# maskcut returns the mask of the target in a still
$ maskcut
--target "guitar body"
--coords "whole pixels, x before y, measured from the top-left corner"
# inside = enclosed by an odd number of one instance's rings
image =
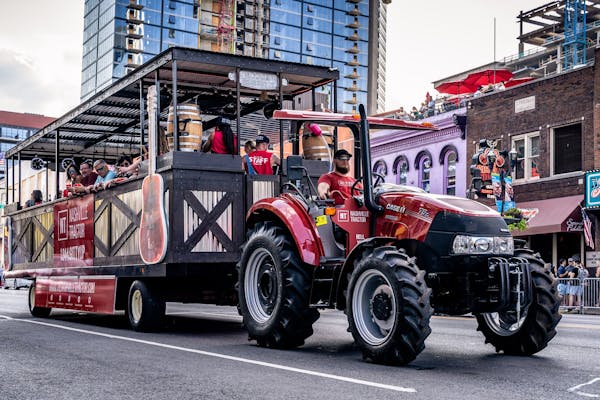
[[[157,143],[158,143],[157,90],[155,86],[150,86],[147,93],[148,115],[148,124],[149,166],[149,174],[144,179],[142,185],[142,212],[139,233],[139,245],[140,255],[144,263],[149,265],[158,263],[162,261],[166,253],[168,236],[167,229],[167,219],[165,214],[164,201],[164,183],[161,175],[155,173],[156,169]]]
[[[145,264],[155,264],[161,262],[166,254],[168,233],[167,235],[167,223],[164,205],[164,183],[161,175],[157,174],[152,174],[144,178],[142,186],[142,210],[139,234],[139,246],[141,258]]]

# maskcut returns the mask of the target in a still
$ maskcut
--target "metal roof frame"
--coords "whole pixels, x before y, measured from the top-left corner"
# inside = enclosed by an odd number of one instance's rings
[[[165,124],[174,87],[177,92],[177,104],[187,101],[203,101],[206,106],[202,111],[203,115],[225,115],[231,117],[242,116],[239,131],[239,140],[255,137],[258,128],[264,133],[275,135],[279,134],[279,123],[265,118],[259,111],[266,104],[289,99],[335,81],[340,77],[336,69],[227,54],[184,48],[174,47],[165,51],[81,104],[14,147],[6,153],[6,158],[29,160],[37,156],[53,162],[59,152],[61,157],[98,158],[116,159],[121,155],[141,146],[147,120],[143,103],[148,85],[154,85],[156,75],[161,86],[160,119]],[[229,78],[229,74],[241,70],[247,70],[277,74],[280,79],[285,79],[288,84],[275,91],[265,91],[242,87]],[[214,121],[203,118],[206,130],[214,125]],[[236,94],[240,97],[240,111],[236,114]]]

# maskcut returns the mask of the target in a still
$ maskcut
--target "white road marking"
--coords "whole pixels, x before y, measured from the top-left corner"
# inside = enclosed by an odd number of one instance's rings
[[[570,392],[574,392],[574,393],[584,397],[593,398],[600,398],[600,394],[596,393],[596,394],[579,391],[580,388],[593,384],[597,382],[600,382],[600,377],[592,379],[588,382],[577,385],[572,387],[567,390]]]
[[[212,357],[243,363],[257,365],[265,367],[308,375],[366,386],[394,391],[409,393],[417,393],[416,389],[412,388],[390,385],[358,379],[331,374],[314,371],[277,364],[227,355],[171,345],[161,343],[109,334],[59,325],[33,320],[15,318],[0,315],[0,318],[45,326],[107,338],[132,342],[170,349]]]

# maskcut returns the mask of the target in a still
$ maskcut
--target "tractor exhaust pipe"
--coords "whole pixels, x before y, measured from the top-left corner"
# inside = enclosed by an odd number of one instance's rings
[[[373,194],[371,167],[370,142],[369,127],[365,110],[364,105],[360,103],[359,108],[360,119],[361,117],[359,133],[361,146],[361,162],[363,171],[364,193],[364,197],[365,205],[369,211],[376,214],[381,213],[384,209],[383,207],[375,202]]]

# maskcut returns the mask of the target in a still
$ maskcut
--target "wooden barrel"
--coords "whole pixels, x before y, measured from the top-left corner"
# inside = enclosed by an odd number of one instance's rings
[[[182,104],[177,106],[179,145],[179,150],[190,152],[201,150],[202,136],[202,124],[200,110],[196,104]],[[173,140],[173,133],[174,127],[173,123],[174,115],[174,108],[170,105],[168,115],[166,136],[168,144],[169,150],[173,151],[174,147]]]
[[[302,138],[303,158],[311,160],[328,160],[333,157],[332,150],[333,137],[332,133],[324,132],[319,137],[311,134],[304,134]]]

